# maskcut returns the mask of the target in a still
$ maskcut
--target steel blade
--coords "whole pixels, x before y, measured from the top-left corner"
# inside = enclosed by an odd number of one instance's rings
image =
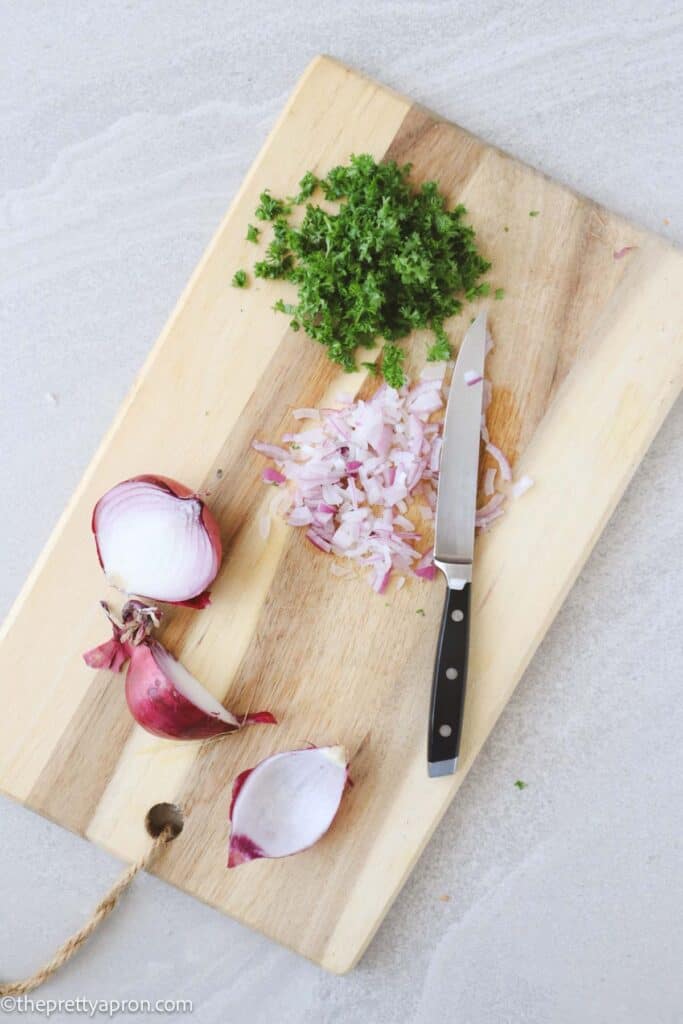
[[[444,425],[444,438],[440,464],[435,533],[435,561],[445,563],[469,565],[473,557],[483,394],[484,363],[486,354],[487,318],[486,312],[481,312],[464,336],[453,373]]]

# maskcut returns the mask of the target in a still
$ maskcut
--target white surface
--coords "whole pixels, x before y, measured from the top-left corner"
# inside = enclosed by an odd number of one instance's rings
[[[259,146],[310,57],[330,51],[641,223],[682,239],[683,199],[680,184],[682,13],[673,3],[403,2],[286,4],[257,2],[3,2],[1,6],[1,344],[2,610],[7,610]],[[364,960],[352,976],[333,978],[151,877],[145,877],[83,954],[35,997],[192,998],[201,1024],[241,1020],[256,1024],[427,1022],[490,1024],[674,1024],[683,1003],[676,845],[681,833],[681,598],[683,407],[679,403],[658,438],[491,739]],[[111,857],[16,806],[0,800],[0,977],[28,974],[82,921],[120,869]]]

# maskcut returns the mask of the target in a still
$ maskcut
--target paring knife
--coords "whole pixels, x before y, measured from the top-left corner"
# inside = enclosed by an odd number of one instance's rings
[[[428,743],[428,774],[433,777],[453,774],[457,765],[463,716],[467,675],[470,620],[470,601],[483,398],[483,381],[487,331],[487,313],[481,312],[464,337],[453,372],[444,426],[444,437],[440,463],[435,532],[435,564],[446,576],[447,590],[433,678]]]

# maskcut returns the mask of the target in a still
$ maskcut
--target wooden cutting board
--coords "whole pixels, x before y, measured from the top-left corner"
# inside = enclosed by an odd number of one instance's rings
[[[0,641],[0,786],[3,792],[128,860],[138,856],[150,841],[142,824],[150,806],[166,800],[182,806],[184,833],[162,854],[158,875],[337,973],[357,962],[483,744],[683,383],[683,258],[661,239],[647,234],[461,130],[328,58],[310,65],[253,167],[11,612]],[[470,683],[459,772],[452,779],[428,780],[425,762],[427,706],[444,585],[413,582],[380,598],[363,582],[333,578],[329,560],[288,527],[276,523],[265,542],[257,522],[273,493],[258,481],[263,462],[249,447],[254,436],[272,440],[293,426],[290,409],[330,403],[342,391],[357,392],[366,383],[364,374],[339,375],[320,347],[287,329],[287,319],[271,310],[283,286],[256,280],[244,292],[229,286],[234,269],[251,266],[258,250],[243,239],[262,188],[289,194],[307,168],[322,172],[360,151],[413,163],[415,180],[435,177],[452,199],[466,204],[505,300],[489,304],[496,349],[487,367],[496,389],[489,422],[493,438],[537,483],[477,545]],[[80,654],[108,633],[97,603],[106,593],[90,533],[90,511],[99,494],[119,480],[150,470],[207,490],[224,537],[225,561],[207,611],[171,610],[162,634],[166,644],[230,709],[271,708],[282,721],[278,728],[260,727],[208,744],[158,741],[135,726],[124,703],[123,677],[87,669]],[[230,785],[237,772],[273,752],[310,742],[342,742],[351,750],[354,784],[331,831],[317,847],[295,858],[225,870]],[[470,320],[470,307],[449,326],[456,345]],[[424,337],[409,343],[413,370],[424,360]],[[636,247],[617,261],[612,253],[626,246]]]

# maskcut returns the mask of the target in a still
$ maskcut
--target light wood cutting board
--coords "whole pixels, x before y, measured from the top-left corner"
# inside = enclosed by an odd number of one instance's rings
[[[129,860],[138,856],[150,841],[142,824],[149,807],[164,800],[180,804],[185,815],[185,830],[158,862],[157,874],[335,972],[347,971],[362,953],[483,744],[683,383],[683,258],[672,247],[329,58],[310,65],[229,211],[8,618],[0,644],[0,786],[6,794]],[[273,493],[258,482],[263,460],[249,449],[253,436],[272,440],[292,427],[291,408],[330,403],[338,393],[367,387],[364,374],[340,375],[317,347],[270,309],[285,288],[257,280],[244,292],[229,286],[234,269],[251,266],[258,250],[243,239],[262,188],[289,194],[307,168],[322,172],[362,151],[414,164],[414,179],[436,178],[453,199],[466,204],[505,300],[489,304],[496,349],[487,367],[496,389],[489,422],[493,438],[537,483],[477,545],[471,671],[459,773],[451,779],[428,780],[425,762],[427,706],[444,585],[413,582],[383,599],[364,583],[331,577],[329,561],[296,532],[278,523],[264,542],[257,521]],[[224,535],[225,561],[207,611],[172,610],[162,634],[167,645],[230,709],[271,708],[282,722],[207,744],[177,744],[153,738],[136,727],[126,709],[122,677],[86,669],[80,653],[107,636],[97,600],[106,594],[90,533],[90,511],[99,494],[121,479],[152,470],[208,490]],[[229,873],[225,867],[230,785],[237,772],[273,752],[303,744],[343,742],[352,753],[354,784],[330,833],[312,851],[284,861],[258,862]],[[468,308],[449,327],[457,345],[473,312]],[[409,343],[413,370],[424,358],[424,337]],[[612,254],[624,246],[636,246],[619,261]]]

